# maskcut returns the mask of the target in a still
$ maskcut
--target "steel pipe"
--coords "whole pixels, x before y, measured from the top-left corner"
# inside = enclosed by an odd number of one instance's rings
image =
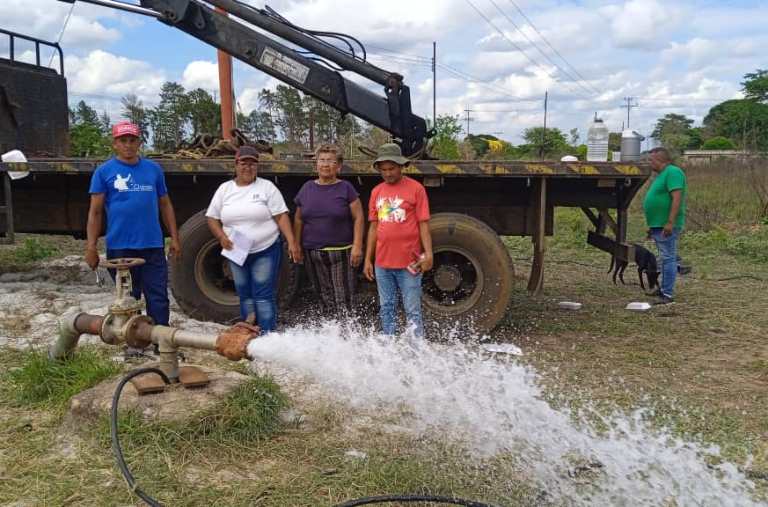
[[[58,331],[58,338],[49,349],[49,358],[59,360],[67,358],[71,356],[78,343],[80,336],[84,334],[100,335],[104,317],[82,313],[75,313],[66,315],[59,320]]]

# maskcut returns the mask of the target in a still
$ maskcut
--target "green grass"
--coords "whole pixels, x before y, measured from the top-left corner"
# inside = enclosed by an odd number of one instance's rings
[[[121,367],[109,359],[102,349],[90,347],[80,347],[71,359],[60,361],[52,361],[47,358],[47,351],[37,350],[22,354],[11,351],[5,352],[20,359],[20,364],[7,372],[4,388],[10,391],[13,401],[21,406],[62,408],[72,396],[97,384],[102,381],[115,375],[121,371]]]
[[[289,402],[278,386],[268,377],[253,377],[202,416],[186,424],[146,421],[132,410],[120,417],[120,437],[126,459],[141,488],[166,505],[195,506],[307,506],[332,505],[352,498],[389,493],[415,493],[449,495],[476,498],[501,505],[529,505],[538,493],[517,472],[512,455],[481,460],[446,442],[384,432],[375,427],[362,431],[346,427],[349,410],[322,402],[301,409],[311,424],[280,424],[279,411]],[[0,467],[4,480],[0,482],[0,504],[19,502],[37,505],[134,505],[138,499],[127,490],[113,460],[106,417],[78,427],[75,433],[62,437],[58,416],[53,416],[49,405],[17,405],[7,377],[1,377],[0,402],[3,427],[0,442]],[[24,362],[29,353],[12,352],[0,356],[0,366]],[[363,451],[366,458],[351,458],[345,454],[352,449]]]

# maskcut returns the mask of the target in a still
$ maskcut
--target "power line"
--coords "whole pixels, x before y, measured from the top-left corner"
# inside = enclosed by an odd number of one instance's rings
[[[598,94],[600,93],[589,89],[580,83],[580,80],[569,73],[547,55],[534,41],[530,39],[511,17],[493,0],[489,0],[491,3],[497,10],[515,29],[521,35],[546,59],[562,73],[578,85],[589,94]]]
[[[477,7],[471,0],[465,0],[482,18],[512,46],[534,65],[542,70],[550,78],[554,79],[554,77],[543,67],[529,56],[496,25],[481,11]]]
[[[492,90],[518,100],[525,100],[505,89],[488,81],[474,76],[452,66],[441,62],[436,62],[436,66],[446,71],[454,76],[469,82],[474,82]],[[394,57],[395,61],[399,61],[425,67],[431,68],[432,63],[430,59],[423,57],[394,51],[383,47],[368,45],[369,48],[373,48],[379,50],[379,54],[369,52],[368,55],[391,58]]]
[[[521,16],[526,20],[531,27],[541,38],[547,45],[567,66],[571,68],[576,75],[586,84],[592,88],[595,92],[599,94],[599,90],[586,80],[578,71],[548,40],[538,29],[535,25],[526,15],[514,0],[509,0],[513,5]]]

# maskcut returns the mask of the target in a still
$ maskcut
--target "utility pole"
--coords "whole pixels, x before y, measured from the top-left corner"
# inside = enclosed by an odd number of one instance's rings
[[[433,128],[437,127],[436,126],[436,41],[433,41],[433,56],[432,61],[433,83]]]
[[[630,110],[635,107],[639,107],[639,105],[634,97],[629,96],[624,98],[625,104],[621,107],[625,107],[627,110],[627,115],[626,128],[629,129],[630,127]]]
[[[311,108],[309,112],[309,147],[310,151],[314,152],[314,122],[315,118],[314,113],[314,109]]]
[[[542,136],[542,142],[539,153],[540,158],[543,159],[544,149],[545,149],[546,135],[547,114],[548,98],[548,90],[545,90],[544,107],[544,118]]]
[[[470,120],[471,122],[470,114],[472,111],[471,109],[467,108],[466,110],[465,108],[466,118],[467,127],[466,130],[466,136],[469,136],[470,130],[469,131]]]

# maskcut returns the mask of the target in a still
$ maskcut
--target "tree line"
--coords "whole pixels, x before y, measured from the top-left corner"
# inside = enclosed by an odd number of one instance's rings
[[[274,90],[264,89],[258,93],[258,107],[247,114],[239,110],[236,115],[236,125],[249,139],[268,141],[279,151],[303,151],[320,143],[335,143],[345,148],[348,157],[358,157],[357,146],[375,147],[389,140],[389,134],[350,115],[345,116],[326,104],[285,85],[278,85]],[[670,113],[657,120],[651,137],[676,153],[689,149],[741,149],[753,151],[768,151],[768,70],[759,70],[745,75],[741,86],[746,98],[725,101],[711,108],[700,126],[694,126],[694,120],[680,114]],[[162,85],[157,106],[148,107],[132,93],[121,98],[121,117],[138,125],[148,149],[155,152],[175,152],[200,134],[207,133],[217,135],[221,132],[220,105],[208,91],[199,88],[187,91],[180,83],[167,82]],[[463,131],[459,116],[439,115],[435,122],[428,121],[428,128],[435,130],[435,136],[431,139],[430,154],[439,159],[470,160],[479,158],[518,159],[559,158],[564,155],[574,155],[584,160],[587,147],[581,141],[578,130],[574,128],[567,134],[557,128],[530,127],[522,132],[523,143],[516,146],[489,134],[471,135],[461,138]],[[110,119],[106,112],[101,114],[81,100],[70,112],[70,155],[77,157],[98,157],[107,155],[111,152]],[[611,133],[609,140],[609,151],[620,150],[620,133]]]
[[[390,138],[388,134],[350,115],[344,116],[333,108],[286,85],[278,85],[275,90],[263,89],[258,93],[258,108],[246,113],[239,110],[236,114],[236,127],[252,140],[264,140],[284,150],[302,151],[321,143],[335,143],[349,148],[350,154],[355,152],[355,146],[384,143]],[[135,95],[129,94],[121,98],[121,117],[138,125],[142,133],[143,140],[149,152],[175,152],[200,134],[221,135],[220,105],[208,91],[199,88],[187,91],[180,83],[167,82],[162,85],[157,106],[148,107]],[[110,153],[111,129],[110,119],[106,112],[99,115],[96,110],[84,101],[79,101],[70,112],[70,155],[78,157],[104,156]]]

